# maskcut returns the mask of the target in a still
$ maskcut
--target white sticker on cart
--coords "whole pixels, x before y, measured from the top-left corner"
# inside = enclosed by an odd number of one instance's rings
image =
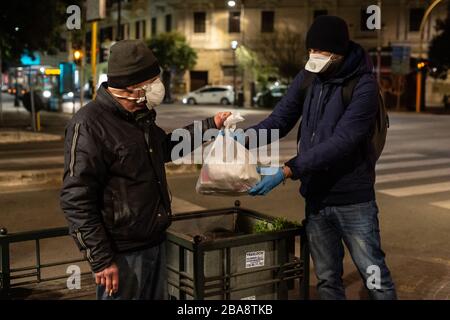
[[[252,295],[254,296],[250,296],[239,299],[241,300],[256,300],[256,296]]]
[[[253,252],[247,252],[246,255],[246,268],[249,268],[260,267],[264,266],[265,261],[265,251],[255,251]]]

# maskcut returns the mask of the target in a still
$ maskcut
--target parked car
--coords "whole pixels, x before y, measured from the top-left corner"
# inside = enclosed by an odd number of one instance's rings
[[[234,92],[232,86],[205,86],[185,95],[182,99],[183,104],[217,104],[228,105],[234,103]]]
[[[280,84],[276,84],[269,87],[269,88],[258,93],[256,95],[253,99],[255,104],[260,107],[271,108],[272,108],[280,101],[287,91],[288,86]]]

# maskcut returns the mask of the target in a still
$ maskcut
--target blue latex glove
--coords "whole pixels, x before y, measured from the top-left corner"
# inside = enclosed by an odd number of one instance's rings
[[[281,167],[279,168],[278,168],[275,174],[271,175],[267,175],[263,176],[261,181],[258,184],[248,191],[249,194],[253,196],[258,195],[265,195],[284,181],[284,173]],[[260,172],[260,170],[258,167],[258,172]]]

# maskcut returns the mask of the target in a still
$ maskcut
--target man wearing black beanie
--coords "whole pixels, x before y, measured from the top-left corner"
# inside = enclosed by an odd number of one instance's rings
[[[168,299],[165,251],[165,232],[171,221],[171,198],[169,194],[164,164],[172,160],[172,150],[178,142],[156,125],[156,113],[154,109],[162,102],[165,89],[159,78],[160,67],[152,52],[141,40],[124,40],[112,45],[108,65],[108,81],[101,84],[95,99],[79,110],[66,126],[64,179],[60,197],[61,205],[69,225],[69,230],[80,250],[84,251],[95,277],[98,299]],[[230,112],[219,112],[215,116],[202,120],[200,129],[203,133],[210,128],[221,128]],[[191,134],[191,151],[194,147],[194,124],[184,128]]]
[[[343,19],[333,16],[318,16],[312,24],[307,34],[306,45],[309,52],[309,60],[292,82],[288,91],[269,117],[249,129],[279,130],[279,137],[285,137],[301,117],[297,154],[273,175],[264,177],[259,184],[248,192],[252,195],[264,195],[288,178],[301,181],[300,192],[306,203],[306,232],[318,282],[317,288],[320,299],[345,299],[345,292],[342,279],[343,271],[344,243],[346,245],[372,299],[396,299],[396,292],[381,246],[377,206],[374,187],[375,179],[375,165],[381,153],[386,138],[387,120],[370,58],[361,46],[350,40],[347,24]]]

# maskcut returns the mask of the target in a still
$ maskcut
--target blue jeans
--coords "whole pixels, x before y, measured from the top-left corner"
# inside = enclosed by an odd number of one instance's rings
[[[346,245],[368,291],[371,299],[381,299],[388,300],[397,298],[395,287],[388,268],[385,262],[385,255],[381,248],[378,217],[378,208],[375,200],[370,202],[339,206],[332,206],[319,209],[307,203],[306,208],[306,232],[316,275],[318,279],[317,289],[320,299],[345,299],[345,290],[342,282],[344,250],[343,243]]]
[[[109,297],[105,291],[105,287],[97,284],[97,300],[168,300],[166,260],[165,246],[166,244],[164,241],[162,244],[142,250],[128,253],[117,253],[114,261],[117,265],[119,270],[119,281],[118,292]]]

